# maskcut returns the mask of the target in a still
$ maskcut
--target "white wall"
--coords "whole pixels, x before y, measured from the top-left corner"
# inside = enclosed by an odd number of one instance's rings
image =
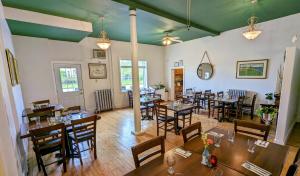
[[[300,50],[295,47],[291,47],[286,49],[286,59],[284,64],[283,83],[281,94],[281,99],[279,111],[278,122],[276,133],[275,141],[279,143],[284,144],[287,140],[290,133],[296,121],[300,114],[298,114],[298,108],[300,104],[300,99],[299,101],[300,94],[299,89],[300,91],[300,77],[299,79],[300,71]]]
[[[257,27],[263,31],[261,35],[253,41],[247,40],[242,36],[242,32],[246,30],[246,28],[241,28],[225,32],[218,36],[214,37],[206,37],[186,42],[173,45],[166,47],[166,79],[170,87],[170,70],[175,61],[182,59],[184,63],[185,73],[185,88],[196,87],[201,90],[208,89],[212,89],[212,91],[226,90],[232,88],[237,89],[250,90],[258,93],[258,103],[265,100],[264,94],[270,92],[274,92],[276,88],[277,71],[283,60],[285,48],[292,45],[291,40],[292,36],[297,33],[300,33],[300,14],[294,15],[274,20],[258,24]],[[269,59],[268,71],[268,75],[267,79],[236,79],[236,60],[252,60],[254,59]],[[211,80],[200,80],[197,76],[196,71],[200,63],[203,54],[205,50],[207,50],[214,68],[214,74]]]
[[[0,155],[2,162],[0,163],[4,165],[0,167],[4,169],[3,173],[6,175],[22,175],[21,165],[21,161],[20,150],[24,151],[23,146],[19,146],[18,137],[21,123],[22,119],[21,115],[24,108],[23,103],[21,87],[18,85],[14,87],[11,86],[9,73],[6,58],[5,49],[9,49],[13,54],[15,54],[13,45],[11,37],[11,33],[4,17],[2,4],[0,1],[0,66],[0,110],[1,114],[0,123],[0,140],[1,138],[0,147]]]
[[[59,41],[38,38],[19,36],[13,36],[13,40],[15,47],[16,54],[20,60],[19,64],[21,76],[23,94],[26,107],[30,107],[32,101],[43,99],[50,99],[51,102],[57,102],[57,98],[51,65],[54,62],[73,62],[80,63],[82,67],[85,102],[87,110],[94,111],[95,109],[95,100],[94,91],[100,89],[113,87],[114,91],[115,99],[114,103],[117,108],[128,106],[127,93],[121,93],[119,73],[119,59],[131,59],[130,44],[129,42],[112,41],[111,49],[109,51],[109,55],[111,55],[111,64],[107,58],[103,63],[107,63],[108,75],[108,80],[95,80],[89,79],[88,72],[88,68],[87,64],[98,60],[92,59],[92,49],[96,49],[96,38],[86,38],[79,43]],[[139,58],[144,59],[148,61],[148,83],[151,85],[160,82],[164,82],[164,51],[163,47],[158,46],[139,44]]]

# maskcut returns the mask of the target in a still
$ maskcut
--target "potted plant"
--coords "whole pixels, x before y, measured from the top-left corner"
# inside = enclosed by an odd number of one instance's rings
[[[273,107],[260,107],[262,108],[258,108],[256,112],[259,117],[264,121],[266,125],[270,125],[270,124],[275,117],[276,117],[277,113],[277,109]]]
[[[265,98],[268,102],[268,104],[271,104],[273,100],[273,93],[266,93],[265,95],[266,97]]]

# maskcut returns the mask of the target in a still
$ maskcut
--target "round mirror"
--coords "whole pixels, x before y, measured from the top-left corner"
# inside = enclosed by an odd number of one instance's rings
[[[209,63],[201,63],[198,68],[197,70],[197,74],[199,78],[203,80],[207,80],[211,78],[213,74],[213,66]]]

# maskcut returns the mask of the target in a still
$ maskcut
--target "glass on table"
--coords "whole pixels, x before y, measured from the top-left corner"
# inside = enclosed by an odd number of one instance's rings
[[[210,175],[213,176],[223,176],[223,170],[221,168],[217,167],[213,168]]]
[[[235,138],[235,131],[233,130],[228,130],[228,134],[227,132],[228,136],[226,137],[228,137],[228,141],[233,143]]]
[[[175,172],[174,166],[176,162],[175,158],[173,154],[171,154],[167,156],[167,160],[168,170],[167,169],[168,173],[168,174],[172,175],[176,173]]]
[[[214,146],[216,147],[220,147],[221,141],[221,136],[217,134],[215,135],[214,136]]]
[[[255,152],[255,146],[256,148],[255,140],[249,139],[248,140],[248,144],[247,142],[248,146],[248,152],[253,153]]]

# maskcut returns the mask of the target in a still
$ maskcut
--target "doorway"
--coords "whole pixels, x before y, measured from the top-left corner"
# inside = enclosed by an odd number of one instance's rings
[[[181,98],[182,98],[184,89],[184,68],[172,68],[171,71],[171,100],[175,100]]]
[[[84,96],[82,77],[81,65],[79,64],[55,64],[53,65],[54,71],[56,88],[58,100],[58,103],[63,105],[65,107],[77,106],[81,106],[82,109],[85,109]]]

